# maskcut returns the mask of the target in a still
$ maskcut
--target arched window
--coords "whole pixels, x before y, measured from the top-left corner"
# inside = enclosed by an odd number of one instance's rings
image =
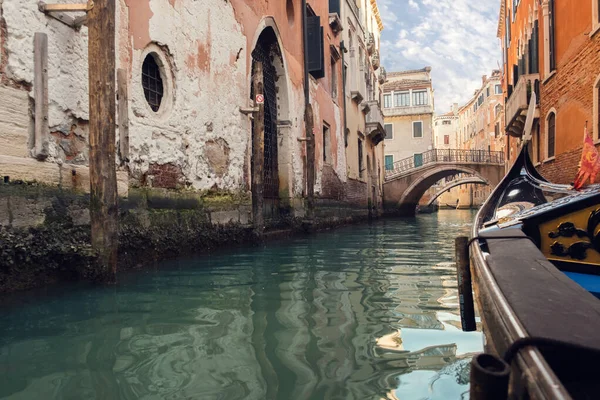
[[[555,112],[550,112],[547,118],[546,125],[547,125],[546,129],[547,133],[547,158],[551,158],[555,156],[555,150],[556,128],[556,116]]]

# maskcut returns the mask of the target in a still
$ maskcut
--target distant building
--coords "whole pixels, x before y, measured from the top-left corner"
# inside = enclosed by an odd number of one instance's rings
[[[412,157],[417,165],[422,158],[421,154],[433,148],[433,130],[434,96],[431,77],[431,68],[427,67],[419,70],[395,72],[388,73],[387,81],[383,86],[383,110],[385,118],[386,139],[385,144],[385,161],[386,169],[390,169],[394,162]]]
[[[500,70],[494,70],[491,76],[482,75],[482,86],[474,92],[473,96],[466,104],[459,108],[456,119],[454,139],[456,143],[456,148],[481,152],[483,157],[489,151],[505,151],[504,119],[504,108],[502,102],[501,74]],[[458,198],[460,208],[478,207],[485,201],[494,188],[489,186],[467,184],[453,188],[439,198],[439,205],[448,204],[455,206]],[[436,117],[436,121],[443,121],[444,116]]]
[[[600,81],[600,23],[599,2],[595,0],[573,0],[561,2],[554,0],[524,0],[518,1],[502,0],[498,26],[498,36],[501,40],[503,53],[503,82],[505,93],[507,144],[510,159],[514,160],[521,142],[521,133],[531,92],[538,94],[538,104],[533,130],[532,157],[540,173],[552,182],[569,183],[575,178],[581,153],[584,127],[587,120],[588,131],[596,143],[600,143],[599,115]]]
[[[457,135],[459,118],[458,115],[458,104],[453,104],[453,110],[445,114],[434,117],[434,148],[439,149],[458,149],[458,141]]]

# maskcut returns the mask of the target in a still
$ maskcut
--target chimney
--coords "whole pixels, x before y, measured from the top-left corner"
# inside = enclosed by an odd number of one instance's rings
[[[458,103],[454,103],[453,102],[452,111],[455,116],[458,115]]]
[[[482,78],[482,83],[484,86],[487,80],[487,75],[483,75]]]

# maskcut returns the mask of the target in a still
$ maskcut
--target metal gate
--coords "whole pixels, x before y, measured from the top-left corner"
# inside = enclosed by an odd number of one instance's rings
[[[265,219],[276,219],[279,215],[279,179],[278,174],[277,107],[276,71],[271,58],[275,55],[275,50],[278,45],[273,33],[267,31],[262,34],[252,54],[253,61],[261,61],[263,64],[263,71],[265,102],[264,141],[264,189],[263,187],[264,206],[263,211]],[[253,90],[251,90],[251,98],[254,98]]]

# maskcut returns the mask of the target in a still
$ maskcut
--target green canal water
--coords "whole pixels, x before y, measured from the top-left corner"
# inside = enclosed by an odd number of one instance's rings
[[[467,399],[469,363],[472,353],[482,351],[482,334],[461,332],[453,257],[453,241],[456,235],[469,233],[473,212],[451,210],[410,219],[382,221],[267,245],[263,248],[236,249],[209,256],[167,262],[150,271],[124,275],[116,287],[65,286],[14,298],[0,309],[0,399],[431,399]]]

